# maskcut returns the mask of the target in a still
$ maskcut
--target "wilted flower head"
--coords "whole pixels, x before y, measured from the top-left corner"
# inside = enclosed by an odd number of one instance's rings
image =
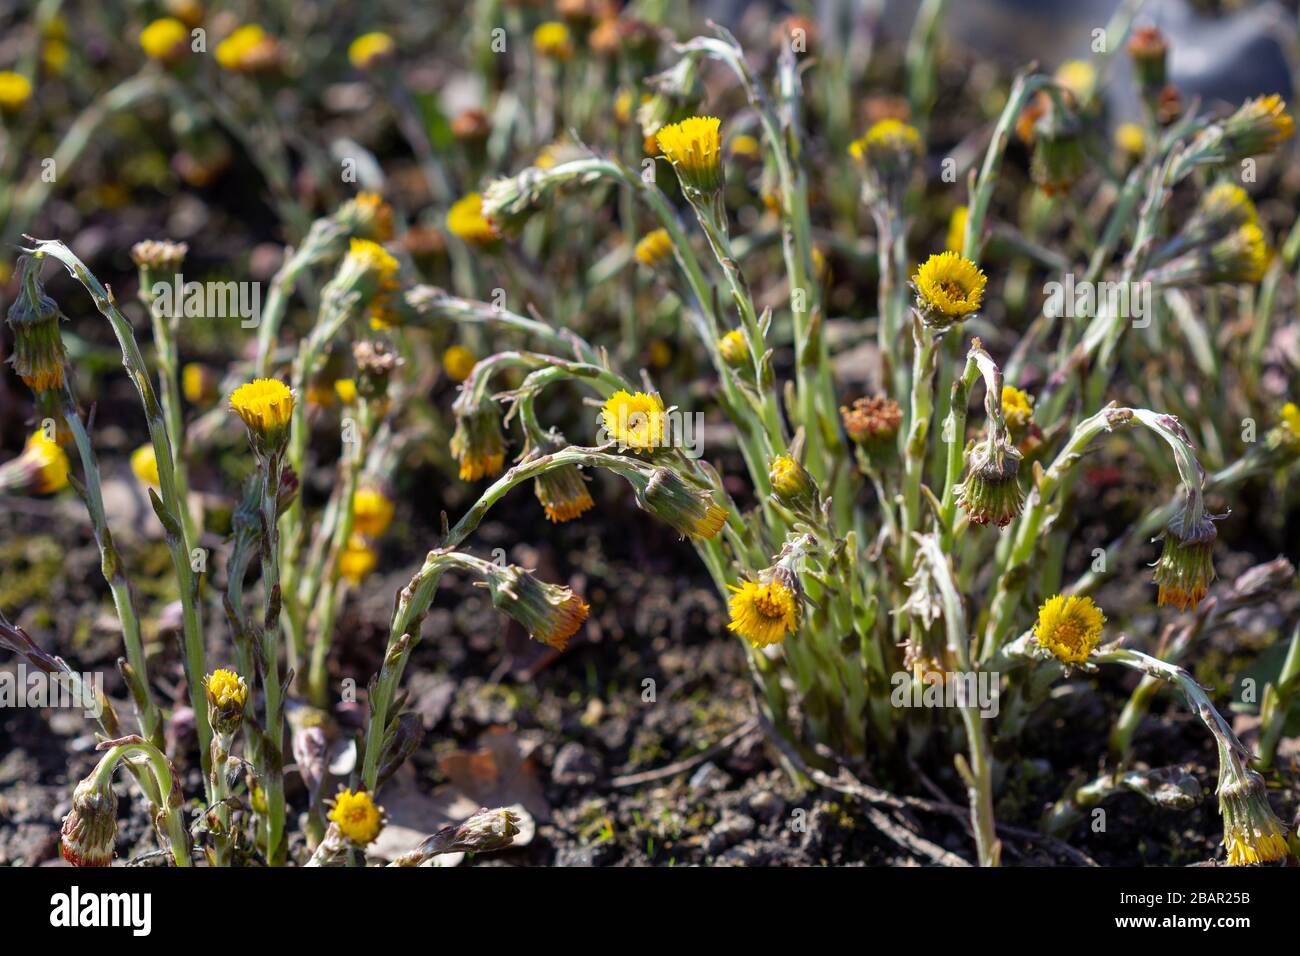
[[[791,574],[768,571],[766,580],[745,580],[739,587],[728,585],[732,593],[729,599],[730,621],[727,628],[748,640],[755,647],[762,647],[781,642],[786,635],[796,632],[800,625],[802,602],[797,583]]]
[[[9,360],[15,371],[28,387],[38,394],[59,389],[63,386],[66,355],[58,324],[63,317],[56,302],[45,294],[39,275],[41,261],[24,255],[18,262],[19,291],[8,312],[7,321],[14,336],[13,354]]]
[[[98,774],[94,773],[78,783],[73,793],[72,808],[62,821],[61,832],[61,854],[67,862],[76,867],[102,867],[111,865],[118,826],[116,821],[117,801],[111,785],[111,776],[101,782],[97,780]]]
[[[975,444],[968,455],[968,469],[965,480],[956,489],[957,499],[970,521],[976,524],[1004,527],[1020,514],[1025,499],[1018,481],[1020,453],[997,437]]]
[[[188,52],[190,43],[189,29],[179,20],[172,17],[163,17],[150,22],[141,32],[139,36],[140,46],[149,58],[164,63],[173,63]]]
[[[387,342],[381,339],[368,339],[355,342],[352,347],[353,357],[357,372],[357,391],[368,400],[381,400],[387,397],[390,382],[395,371],[403,365],[404,361]]]
[[[387,33],[377,31],[366,33],[355,38],[348,47],[348,58],[352,65],[359,70],[370,70],[391,59],[395,52],[396,46],[394,39]]]
[[[916,291],[916,307],[923,321],[933,329],[941,330],[977,311],[980,307],[987,279],[985,275],[973,262],[956,253],[946,251],[930,256],[913,277],[913,284]]]
[[[1090,597],[1057,595],[1047,600],[1039,609],[1033,633],[1036,642],[1066,664],[1083,663],[1099,642],[1106,618]]]
[[[695,116],[657,129],[656,141],[662,153],[672,164],[683,186],[707,194],[717,192],[723,186],[723,169],[721,160],[720,121],[717,117]]]
[[[459,463],[459,476],[461,480],[472,481],[495,475],[503,469],[505,455],[505,442],[501,427],[501,416],[497,403],[487,399],[474,401],[467,396],[464,402],[458,399],[454,407],[456,426],[450,442],[450,452]]]
[[[479,247],[489,247],[499,242],[500,236],[493,223],[484,216],[483,194],[475,192],[470,193],[453,203],[448,212],[446,222],[448,230],[454,235],[468,244]]]
[[[244,422],[255,450],[262,455],[274,454],[282,450],[289,436],[289,428],[296,399],[291,389],[279,380],[266,378],[255,380],[240,386],[231,394],[230,407]]]
[[[661,398],[657,394],[640,392],[632,393],[621,390],[612,394],[603,406],[601,415],[604,428],[611,438],[621,446],[640,451],[650,451],[662,446],[665,440],[665,408]]]
[[[1162,553],[1155,566],[1154,579],[1158,586],[1158,606],[1172,605],[1182,610],[1197,607],[1216,577],[1213,561],[1213,549],[1217,534],[1212,516],[1202,514],[1198,519],[1193,519],[1185,509],[1172,519],[1161,536],[1164,542]]]
[[[135,265],[143,271],[157,275],[173,275],[180,270],[188,251],[188,244],[181,242],[174,242],[170,240],[144,240],[131,247],[131,258]]]
[[[662,520],[684,537],[708,539],[717,535],[726,521],[728,511],[714,504],[712,496],[707,490],[692,485],[671,469],[657,467],[644,488],[637,495],[639,506]]]
[[[377,837],[384,824],[384,815],[382,809],[376,806],[369,793],[363,790],[355,793],[348,788],[339,792],[327,817],[345,838],[355,845],[363,847],[373,842]]]
[[[414,850],[394,860],[391,866],[417,866],[432,857],[440,854],[461,852],[482,853],[504,849],[512,845],[514,838],[519,832],[519,818],[512,810],[500,808],[493,810],[482,808],[460,824],[449,824],[427,838]]]
[[[485,569],[485,580],[494,606],[518,622],[533,638],[558,650],[564,650],[568,641],[588,617],[589,606],[569,588],[540,581],[530,572],[519,567],[488,564]]]
[[[535,479],[534,488],[536,496],[543,507],[548,520],[557,523],[573,520],[595,506],[581,470],[577,466],[569,464],[546,470]],[[553,452],[563,447],[564,443],[558,437],[550,444],[549,451]]]
[[[1223,845],[1227,852],[1227,861],[1230,866],[1239,866],[1284,860],[1289,854],[1286,838],[1286,829],[1274,813],[1268,801],[1262,777],[1253,770],[1238,766],[1235,773],[1226,773],[1221,769],[1218,791],[1219,805],[1224,824]]]

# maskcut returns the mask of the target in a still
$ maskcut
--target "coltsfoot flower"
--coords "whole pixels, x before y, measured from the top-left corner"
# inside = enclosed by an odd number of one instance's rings
[[[710,195],[722,188],[724,176],[721,158],[720,121],[717,117],[694,116],[658,129],[656,139],[659,148],[673,166],[683,186]]]
[[[796,586],[784,579],[786,575],[775,575],[765,583],[753,580],[743,581],[740,587],[728,585],[732,593],[729,599],[730,621],[727,628],[750,642],[755,647],[765,647],[782,641],[786,635],[795,633],[799,627],[801,615],[801,603]]]
[[[58,325],[63,316],[56,302],[45,294],[38,277],[40,262],[24,256],[19,263],[19,291],[7,314],[7,322],[15,337],[10,363],[23,382],[36,394],[57,390],[63,386],[66,353]]]
[[[503,468],[505,457],[505,441],[501,428],[501,416],[497,404],[488,398],[475,403],[462,403],[458,400],[455,407],[456,427],[450,442],[451,455],[459,462],[459,478],[465,481],[473,481],[498,474]]]
[[[136,449],[130,457],[131,470],[139,481],[155,488],[160,487],[160,479],[154,446],[150,444],[145,444]]]
[[[541,24],[535,28],[533,35],[533,48],[540,56],[561,61],[567,61],[573,58],[575,48],[570,30],[563,22],[549,21]]]
[[[1107,619],[1090,597],[1057,595],[1047,600],[1040,608],[1033,632],[1036,642],[1064,663],[1073,664],[1083,663],[1099,642]]]
[[[550,584],[540,580],[527,570],[513,566],[490,565],[485,573],[486,585],[491,595],[493,605],[519,623],[531,637],[558,650],[564,650],[569,640],[588,617],[589,606],[568,587]]]
[[[241,385],[231,394],[230,407],[246,425],[253,448],[261,455],[273,455],[281,451],[288,439],[290,424],[295,403],[295,396],[291,389],[279,380],[264,378]]]
[[[64,488],[68,485],[69,465],[67,455],[57,441],[48,440],[43,431],[38,430],[30,436],[21,455],[0,466],[0,492],[51,494]]]
[[[720,353],[724,361],[729,367],[738,369],[743,368],[751,364],[751,355],[746,341],[743,332],[737,329],[729,331],[719,339],[718,344]]]
[[[957,499],[970,521],[976,524],[1004,527],[1020,514],[1024,501],[1024,496],[1018,481],[1020,454],[1017,450],[999,441],[993,448],[988,442],[977,443],[968,455],[968,470],[964,482],[956,488]]]
[[[1292,402],[1286,402],[1279,411],[1278,423],[1268,434],[1267,439],[1269,447],[1279,449],[1291,454],[1300,453],[1300,407]]]
[[[1223,123],[1225,143],[1234,159],[1273,152],[1294,134],[1294,120],[1286,111],[1286,103],[1279,94],[1268,94],[1247,101]]]
[[[1208,587],[1216,578],[1213,560],[1213,549],[1217,534],[1212,516],[1204,515],[1197,521],[1190,521],[1184,512],[1180,512],[1170,522],[1161,536],[1163,540],[1162,553],[1155,566],[1154,580],[1158,587],[1158,606],[1172,605],[1180,610],[1195,609],[1207,593]]]
[[[14,113],[22,109],[31,98],[33,90],[31,82],[24,75],[10,71],[0,71],[0,111],[8,113]]]
[[[1013,442],[1018,442],[1028,430],[1033,418],[1033,398],[1027,393],[1013,386],[1004,385],[1001,395],[1001,408],[1003,417]]]
[[[1143,156],[1146,151],[1146,134],[1142,127],[1135,123],[1123,123],[1116,127],[1113,139],[1116,148],[1128,161],[1135,161]]]
[[[665,438],[665,421],[666,411],[662,400],[657,394],[640,392],[632,393],[622,390],[612,394],[603,406],[601,415],[604,428],[608,435],[622,447],[640,451],[649,451],[663,446]]]
[[[881,395],[856,399],[851,407],[841,406],[840,412],[846,432],[850,439],[862,449],[873,462],[897,453],[897,437],[902,421],[902,411],[897,402]]]
[[[973,262],[956,253],[946,251],[930,256],[912,279],[916,293],[916,306],[923,322],[935,330],[943,330],[977,311],[980,307],[987,279],[985,275]]]
[[[149,58],[162,63],[174,63],[189,51],[190,41],[190,34],[185,24],[173,17],[163,17],[150,22],[141,32],[139,36],[140,46]]]
[[[1166,64],[1168,47],[1164,37],[1160,30],[1153,26],[1145,26],[1134,31],[1127,45],[1128,52],[1132,60],[1136,77],[1140,88],[1147,95],[1152,95],[1164,88],[1167,79]]]
[[[348,378],[339,378],[334,381],[333,388],[334,394],[343,405],[349,405],[355,402],[358,396],[358,392],[355,380]],[[332,398],[327,398],[328,406],[333,404]]]
[[[328,816],[329,821],[336,825],[342,836],[358,847],[363,847],[373,842],[378,836],[384,824],[384,815],[382,809],[375,804],[369,793],[363,790],[355,793],[348,788],[337,793]]]
[[[878,194],[895,202],[900,201],[910,182],[914,171],[923,156],[923,148],[920,135],[916,128],[898,118],[885,118],[872,125],[864,136],[849,145],[849,154],[862,165],[870,178],[871,184]]]
[[[544,471],[534,480],[534,488],[536,496],[542,505],[547,519],[554,523],[571,521],[595,506],[581,470],[572,464]],[[551,450],[558,450],[562,445],[557,441]]]
[[[110,777],[101,783],[96,781],[97,773],[80,781],[74,790],[71,809],[63,819],[60,834],[61,854],[69,864],[79,867],[103,867],[111,865],[118,826],[116,821],[117,799],[112,789]]]
[[[396,47],[394,39],[385,32],[375,31],[357,36],[350,44],[348,50],[348,58],[352,65],[359,70],[370,70],[390,60],[395,53]]]
[[[1222,773],[1218,791],[1220,811],[1224,822],[1223,845],[1227,852],[1227,863],[1232,867],[1284,860],[1288,855],[1286,830],[1269,805],[1262,777],[1252,770],[1243,767],[1244,775],[1239,779],[1225,779]]]
[[[339,556],[338,563],[339,574],[354,585],[362,582],[378,566],[378,555],[362,535],[353,534]]]
[[[371,240],[380,243],[391,241],[394,235],[393,211],[390,205],[377,193],[362,190],[354,197],[343,204],[334,217],[353,237]]]
[[[491,247],[499,241],[500,235],[492,223],[483,214],[483,195],[476,192],[468,194],[455,202],[449,209],[446,220],[446,224],[449,231],[467,244],[481,248]]]
[[[791,454],[782,454],[773,458],[769,470],[769,479],[773,493],[782,504],[797,509],[807,509],[816,507],[820,495],[815,482],[805,467]]]
[[[1207,280],[1212,281],[1234,283],[1255,283],[1262,279],[1267,268],[1269,253],[1262,231],[1257,224],[1252,222],[1240,227],[1213,245],[1209,251]]]
[[[379,488],[373,485],[364,485],[355,492],[353,503],[353,528],[357,533],[370,537],[380,537],[388,527],[394,515],[395,506],[392,500]]]
[[[637,261],[643,265],[652,267],[672,256],[673,252],[673,246],[671,238],[667,230],[663,228],[658,228],[644,235],[636,244],[634,254]]]
[[[477,363],[477,358],[471,350],[461,345],[453,345],[444,352],[442,358],[443,368],[454,382],[462,382],[469,377]]]
[[[1097,70],[1089,60],[1074,59],[1062,63],[1054,73],[1054,79],[1067,93],[1074,104],[1083,107],[1092,99],[1097,87]]]
[[[638,505],[674,528],[684,538],[711,539],[719,533],[728,516],[728,511],[714,504],[712,496],[707,490],[689,484],[674,471],[662,467],[656,469],[643,490],[638,493]]]
[[[966,226],[969,215],[968,207],[963,205],[955,208],[950,216],[946,238],[945,250],[958,254],[963,251]]]
[[[237,28],[218,44],[214,52],[219,65],[228,70],[236,72],[252,73],[271,69],[278,64],[280,57],[280,48],[278,40],[269,34],[258,24],[246,24]]]
[[[379,243],[369,239],[353,238],[333,282],[358,291],[367,298],[385,295],[397,286],[396,278],[400,267],[397,259]]]
[[[248,695],[248,688],[243,678],[231,669],[217,669],[203,679],[208,706],[209,719],[212,726],[217,732],[228,736],[233,734],[239,729]]]

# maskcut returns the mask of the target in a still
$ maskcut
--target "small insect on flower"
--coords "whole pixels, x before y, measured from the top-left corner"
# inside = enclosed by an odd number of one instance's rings
[[[219,734],[232,735],[239,729],[248,695],[248,689],[244,679],[231,669],[217,669],[204,678],[204,686],[207,700],[210,723]]]
[[[1040,608],[1033,633],[1036,642],[1063,662],[1071,664],[1083,663],[1099,642],[1106,618],[1090,597],[1057,595],[1047,600]]]
[[[720,121],[717,117],[695,116],[660,128],[656,134],[656,142],[663,155],[673,166],[684,188],[710,194],[722,188],[724,176],[721,158]]]
[[[150,22],[141,32],[139,36],[140,46],[149,58],[162,63],[174,63],[188,52],[190,44],[190,32],[181,21],[172,17],[163,17]]]
[[[631,393],[621,390],[612,394],[603,406],[601,415],[604,428],[608,435],[622,447],[640,451],[649,451],[662,446],[665,440],[665,406],[658,394],[641,392]]]
[[[282,450],[289,436],[289,428],[296,398],[290,388],[278,380],[263,378],[241,385],[231,395],[229,406],[244,422],[255,451],[263,455],[275,454]]]
[[[352,65],[359,70],[370,70],[390,60],[396,51],[395,40],[387,33],[376,31],[357,36],[350,44],[348,50],[348,58]]]
[[[160,478],[154,446],[150,444],[146,444],[137,448],[130,457],[130,463],[131,469],[137,479],[146,484],[155,488],[160,487]]]
[[[533,48],[540,56],[560,61],[567,61],[573,58],[575,50],[571,33],[564,23],[556,21],[550,21],[540,24],[533,32]]]
[[[658,228],[644,235],[636,244],[634,254],[637,261],[643,265],[652,267],[668,259],[673,254],[673,245],[670,235],[666,229]]]
[[[1216,578],[1213,560],[1213,550],[1217,535],[1213,516],[1202,514],[1199,519],[1191,519],[1185,510],[1171,520],[1162,535],[1163,541],[1162,553],[1155,566],[1154,580],[1158,587],[1158,606],[1172,605],[1181,610],[1196,608],[1207,593],[1208,587]]]
[[[531,637],[563,652],[569,640],[588,617],[589,606],[568,587],[545,583],[526,570],[513,566],[503,567],[493,564],[486,571],[486,586],[490,592],[493,605],[519,623]]]
[[[280,57],[280,46],[276,38],[270,35],[258,24],[247,24],[237,28],[220,42],[215,49],[215,57],[221,67],[234,72],[255,73],[273,68],[278,64]]]
[[[477,363],[477,358],[471,350],[461,345],[453,345],[444,352],[442,358],[443,367],[450,379],[455,382],[463,382],[469,377]]]
[[[473,481],[498,474],[503,468],[505,457],[505,441],[501,426],[501,414],[496,402],[484,399],[476,403],[457,401],[454,406],[456,426],[450,441],[450,452],[459,463],[459,476],[462,481]]]
[[[1286,829],[1274,813],[1268,801],[1262,776],[1247,768],[1241,768],[1233,778],[1221,772],[1221,779],[1218,791],[1220,811],[1224,822],[1223,845],[1227,852],[1227,863],[1231,866],[1242,866],[1284,860],[1288,855]]]
[[[10,71],[0,71],[0,111],[8,113],[14,113],[22,109],[30,99],[33,91],[31,82],[21,74]]]
[[[67,455],[57,442],[47,439],[43,431],[38,430],[29,437],[22,454],[0,466],[0,492],[51,494],[64,488],[68,485],[69,465]]]
[[[980,308],[987,279],[984,273],[972,262],[959,254],[946,251],[930,256],[913,278],[917,309],[923,322],[935,330],[947,329],[953,322],[960,321]]]
[[[727,628],[750,642],[755,647],[765,647],[782,641],[787,634],[795,633],[800,628],[801,604],[796,588],[782,582],[780,574],[765,583],[747,579],[739,587],[728,585],[733,593],[729,599],[730,621]]]
[[[395,509],[394,502],[386,496],[382,490],[372,485],[364,485],[355,492],[353,503],[353,528],[358,533],[372,538],[381,536],[391,523]]]
[[[339,555],[338,568],[339,574],[354,585],[362,582],[378,565],[378,556],[361,535],[355,534],[349,537],[347,544]]]
[[[343,789],[335,797],[328,818],[346,839],[359,847],[363,847],[373,842],[378,836],[384,824],[384,815],[382,809],[376,806],[369,793],[363,790],[355,793],[349,789]]]
[[[447,228],[455,236],[470,245],[482,248],[494,246],[500,239],[498,231],[483,213],[483,197],[481,193],[470,193],[458,200],[450,207],[446,219]]]
[[[97,781],[98,773],[93,773],[78,783],[73,793],[71,809],[63,819],[60,834],[61,854],[68,863],[77,867],[103,867],[111,865],[118,828],[116,821],[117,799],[111,787],[111,776],[102,782]]]

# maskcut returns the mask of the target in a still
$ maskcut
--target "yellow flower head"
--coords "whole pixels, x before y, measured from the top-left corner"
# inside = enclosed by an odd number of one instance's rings
[[[23,75],[9,71],[0,71],[0,110],[14,112],[24,107],[31,97],[33,91],[31,82]]]
[[[729,141],[729,149],[732,155],[753,159],[761,157],[761,144],[756,137],[746,134],[738,134]]]
[[[563,61],[571,59],[574,53],[574,44],[568,27],[563,22],[551,21],[540,24],[533,32],[533,45],[536,52],[541,56]]]
[[[728,366],[735,368],[742,368],[751,362],[751,357],[748,346],[743,333],[739,329],[729,331],[719,339],[718,345],[721,356]]]
[[[223,68],[238,72],[255,72],[275,64],[279,53],[278,41],[257,24],[247,24],[237,28],[217,45],[215,52],[216,59]]]
[[[637,261],[646,266],[652,267],[672,255],[673,247],[670,235],[666,229],[658,228],[644,235],[637,243],[634,252]]]
[[[140,46],[150,59],[166,63],[174,62],[186,53],[189,47],[190,35],[189,31],[181,21],[172,17],[163,17],[148,24],[139,35]]]
[[[930,256],[912,279],[917,293],[917,306],[926,324],[937,329],[943,329],[979,309],[987,280],[985,275],[974,263],[957,253],[947,251]]]
[[[1214,185],[1202,196],[1198,214],[1212,225],[1226,230],[1258,222],[1258,213],[1251,197],[1244,189],[1235,183],[1225,180]]]
[[[795,592],[776,579],[764,584],[753,581],[744,581],[740,587],[728,586],[733,592],[729,600],[730,622],[727,628],[745,638],[755,647],[763,647],[782,641],[787,634],[798,630],[800,619],[800,606]]]
[[[558,650],[564,650],[569,640],[587,618],[590,606],[568,587],[550,584],[540,580],[527,570],[512,565],[503,567],[492,564],[486,566],[486,583],[494,606],[508,614],[524,628],[530,636]]]
[[[476,192],[468,194],[455,202],[449,209],[446,220],[447,229],[454,235],[470,245],[484,247],[494,245],[500,238],[498,231],[483,214],[483,199],[482,194]]]
[[[383,815],[381,809],[376,806],[368,792],[362,791],[355,793],[348,789],[343,789],[335,798],[333,807],[328,815],[328,819],[337,826],[341,834],[353,843],[359,846],[368,845],[376,839],[383,825]]]
[[[358,393],[357,387],[354,379],[348,378],[339,378],[334,383],[334,391],[340,401],[344,404],[350,404],[356,401]]]
[[[1090,597],[1057,595],[1045,602],[1039,609],[1037,622],[1034,628],[1034,636],[1038,644],[1051,652],[1061,661],[1067,663],[1083,663],[1099,642],[1106,618]]]
[[[357,36],[348,47],[348,57],[353,66],[361,70],[371,69],[391,57],[395,50],[396,44],[392,37],[386,33],[376,31]]]
[[[688,482],[676,472],[668,468],[660,467],[655,469],[651,477],[637,495],[638,505],[676,530],[682,538],[711,539],[719,534],[729,515],[729,511],[716,505],[709,490]]]
[[[60,490],[68,485],[69,463],[66,454],[58,442],[47,439],[43,431],[38,430],[29,437],[22,458],[26,459],[34,478],[31,483],[34,490],[40,494],[50,494]]]
[[[242,709],[247,698],[248,689],[245,682],[235,671],[228,669],[217,669],[203,679],[208,700],[215,706],[224,708],[228,706],[235,705]]]
[[[181,373],[181,384],[182,392],[187,401],[195,405],[206,404],[214,398],[216,381],[215,376],[208,367],[200,363],[191,363],[184,364]]]
[[[1281,427],[1285,430],[1288,443],[1295,444],[1300,444],[1300,407],[1292,402],[1286,402],[1280,410],[1280,416]]]
[[[1146,145],[1146,136],[1142,127],[1135,123],[1124,123],[1117,127],[1114,134],[1114,142],[1119,151],[1129,157],[1140,157],[1145,153]]]
[[[349,264],[367,277],[374,280],[381,289],[391,288],[399,269],[398,260],[381,245],[374,241],[361,238],[353,238],[350,243],[345,265]]]
[[[340,207],[336,217],[348,230],[351,235],[381,243],[391,241],[394,235],[393,218],[393,210],[380,194],[361,190],[358,194]]]
[[[1242,866],[1284,860],[1289,854],[1285,827],[1274,813],[1269,803],[1262,777],[1254,771],[1238,766],[1233,774],[1226,773],[1227,765],[1221,763],[1218,797],[1224,828],[1223,844],[1227,852],[1227,863],[1231,866]]]
[[[339,557],[338,570],[343,577],[354,584],[358,584],[374,571],[378,563],[378,557],[374,550],[368,545],[363,537],[353,534]]]
[[[622,446],[643,451],[651,450],[664,445],[665,406],[658,395],[639,392],[633,394],[621,390],[612,394],[603,406],[602,417],[604,428],[612,438]]]
[[[1054,79],[1074,97],[1075,103],[1086,104],[1091,98],[1096,89],[1097,71],[1090,61],[1077,59],[1065,62],[1057,69]]]
[[[1255,283],[1261,281],[1267,269],[1270,253],[1262,231],[1256,222],[1249,222],[1233,231],[1213,245],[1208,252],[1208,278],[1212,281],[1232,283]]]
[[[919,132],[916,128],[899,119],[890,117],[880,120],[872,125],[864,136],[849,145],[850,156],[872,164],[889,155],[909,154],[920,155],[923,148]]]
[[[477,358],[471,350],[461,345],[453,345],[444,352],[442,358],[442,364],[449,377],[456,382],[462,382],[469,377],[477,363]]]
[[[964,247],[965,232],[969,214],[968,207],[963,205],[955,208],[950,216],[946,240],[946,250],[960,255]]]
[[[378,537],[387,529],[394,515],[395,505],[379,488],[367,485],[358,489],[354,497],[353,506],[353,527],[355,531],[368,537]]]
[[[230,407],[242,419],[248,430],[258,453],[279,452],[287,439],[295,401],[294,393],[285,384],[275,379],[264,378],[255,380],[240,386],[231,394]]]
[[[130,464],[132,471],[139,480],[156,488],[160,486],[160,477],[154,448],[152,444],[145,444],[136,449],[130,457]]]
[[[816,485],[812,477],[805,467],[794,457],[788,454],[774,456],[769,468],[769,480],[774,494],[785,505],[796,508],[814,506],[819,497]]]
[[[720,122],[719,118],[695,116],[661,128],[656,133],[656,141],[662,153],[673,165],[683,186],[707,193],[716,192],[723,185],[723,170],[721,161]]]
[[[535,480],[535,493],[549,521],[559,523],[573,520],[595,506],[582,473],[576,466],[566,465],[546,471]]]
[[[1027,428],[1032,419],[1033,411],[1033,399],[1025,392],[1012,386],[1004,385],[1001,396],[1001,406],[1002,414],[1008,428],[1014,435],[1018,435]]]
[[[1286,103],[1278,93],[1247,100],[1235,113],[1224,122],[1225,137],[1238,157],[1271,152],[1294,135],[1294,120],[1286,111]]]

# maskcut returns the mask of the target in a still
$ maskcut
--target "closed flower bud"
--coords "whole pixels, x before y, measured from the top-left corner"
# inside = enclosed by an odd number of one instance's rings
[[[519,831],[519,817],[512,810],[501,808],[493,810],[482,808],[462,823],[447,825],[421,842],[416,849],[395,859],[391,865],[399,867],[418,866],[436,855],[459,852],[482,853],[509,848]]]
[[[504,464],[506,446],[501,427],[501,416],[497,403],[487,398],[474,402],[470,392],[464,392],[464,400],[458,399],[454,407],[456,426],[450,442],[450,452],[459,464],[459,478],[465,481],[474,481],[499,474]]]
[[[1288,855],[1286,829],[1274,813],[1268,801],[1262,777],[1257,772],[1238,766],[1235,774],[1222,773],[1218,790],[1220,812],[1224,823],[1223,844],[1227,852],[1227,861],[1230,866],[1239,866],[1284,860]]]
[[[343,227],[350,236],[382,243],[392,240],[394,233],[392,208],[378,193],[362,191],[342,205],[334,216],[335,222]]]
[[[644,488],[637,496],[640,507],[664,521],[684,538],[711,539],[719,533],[727,518],[728,511],[715,505],[711,495],[707,490],[689,484],[674,471],[661,467],[656,469]]]
[[[522,626],[532,638],[559,650],[564,650],[569,640],[587,618],[589,610],[588,605],[569,588],[543,582],[527,570],[513,566],[501,567],[493,564],[485,571],[486,585],[491,595],[493,605],[510,616]]]
[[[1247,101],[1223,123],[1223,134],[1230,160],[1234,160],[1273,152],[1294,134],[1294,120],[1286,111],[1286,103],[1277,93],[1252,99]]]
[[[719,351],[724,361],[729,367],[737,369],[743,368],[751,364],[751,356],[743,333],[739,330],[731,330],[721,337],[718,342]]]
[[[769,478],[773,493],[782,504],[797,510],[805,510],[816,507],[820,496],[818,489],[810,473],[795,457],[787,454],[777,456],[772,460],[769,471]]]
[[[204,686],[207,698],[209,722],[217,733],[229,736],[237,732],[241,723],[248,694],[248,689],[244,679],[231,669],[219,669],[204,677]]]
[[[1052,119],[1040,122],[1035,138],[1031,164],[1031,175],[1034,181],[1046,195],[1052,196],[1066,193],[1074,185],[1087,169],[1088,161],[1084,151],[1078,123],[1073,117],[1058,117],[1059,111],[1053,108]]]
[[[19,263],[19,292],[8,312],[7,320],[14,337],[13,353],[10,362],[16,372],[28,387],[38,394],[59,389],[63,386],[66,355],[59,328],[62,315],[56,302],[45,294],[38,275],[42,261],[23,256]]]
[[[67,862],[76,867],[103,867],[111,864],[118,827],[116,820],[117,799],[111,788],[111,776],[100,784],[96,779],[96,773],[78,783],[73,793],[72,808],[63,819],[61,829],[61,854]]]
[[[547,519],[555,524],[575,519],[594,507],[594,502],[588,489],[586,480],[578,467],[574,465],[565,465],[542,472],[535,480],[534,488],[537,499],[542,504]],[[557,442],[552,450],[558,450],[561,444]]]
[[[400,358],[389,344],[381,339],[356,341],[352,348],[357,374],[356,382],[358,391],[363,398],[374,401],[385,399],[388,395],[390,383],[394,372],[404,364],[404,360]]]
[[[1167,75],[1166,63],[1168,50],[1167,42],[1160,30],[1152,25],[1135,30],[1128,44],[1128,51],[1133,63],[1135,75],[1140,89],[1144,95],[1154,95],[1165,86]]]
[[[957,499],[972,523],[1004,527],[1020,514],[1025,499],[1018,481],[1020,453],[1013,448],[1000,443],[991,447],[989,442],[979,442],[968,455],[968,469],[965,481],[956,488]]]
[[[1213,560],[1213,549],[1217,534],[1212,516],[1204,515],[1193,521],[1185,510],[1175,516],[1163,532],[1163,551],[1155,566],[1154,580],[1158,587],[1158,606],[1172,605],[1182,610],[1196,607],[1207,593],[1208,587],[1216,578]]]
[[[194,405],[208,405],[217,397],[218,378],[211,368],[200,363],[192,362],[184,365],[181,371],[181,388],[186,400]]]

